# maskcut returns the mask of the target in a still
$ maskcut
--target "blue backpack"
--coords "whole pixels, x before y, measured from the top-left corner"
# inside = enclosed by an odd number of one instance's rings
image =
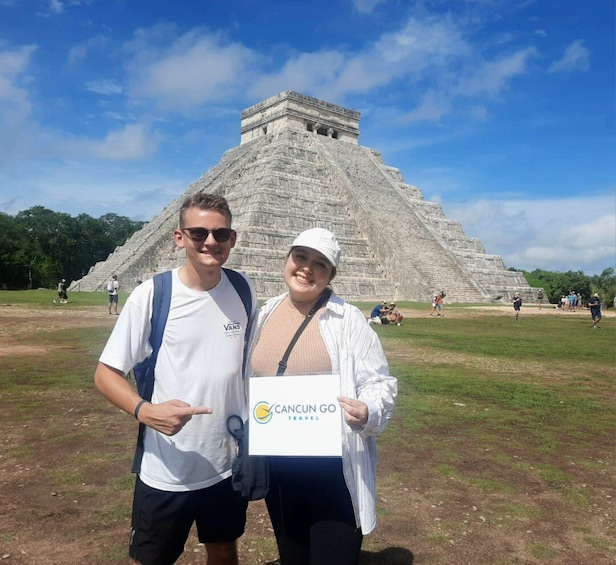
[[[155,377],[155,369],[157,358],[161,345],[170,307],[172,290],[172,271],[167,271],[153,276],[154,289],[152,306],[151,329],[149,341],[152,348],[152,354],[146,359],[137,364],[133,369],[138,391],[142,399],[150,401],[152,397]],[[244,373],[246,358],[247,339],[250,334],[251,320],[253,309],[251,289],[245,278],[237,272],[229,269],[222,268],[241,299],[247,314],[248,324],[245,334],[246,338],[242,368],[242,376]],[[140,422],[136,449],[132,469],[133,473],[139,473],[144,449],[143,445],[145,429],[145,425]]]

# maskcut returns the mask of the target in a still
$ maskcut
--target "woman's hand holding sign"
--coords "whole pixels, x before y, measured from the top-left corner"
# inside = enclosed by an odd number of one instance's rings
[[[337,399],[344,412],[345,421],[353,428],[364,428],[368,421],[368,406],[362,401],[342,396],[337,397]]]

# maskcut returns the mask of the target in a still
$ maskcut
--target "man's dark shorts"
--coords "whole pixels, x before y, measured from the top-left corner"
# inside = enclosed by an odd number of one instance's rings
[[[109,302],[110,304],[114,303],[118,303],[118,300],[119,296],[120,295],[116,294],[115,295],[109,294]]]
[[[157,490],[146,485],[137,477],[134,494],[132,524],[129,555],[144,565],[171,565],[177,560],[184,550],[185,543],[193,523],[196,524],[199,542],[204,543],[232,542],[240,537],[244,532],[246,517],[247,502],[232,490],[230,478],[208,488],[195,491],[181,492],[169,492]]]

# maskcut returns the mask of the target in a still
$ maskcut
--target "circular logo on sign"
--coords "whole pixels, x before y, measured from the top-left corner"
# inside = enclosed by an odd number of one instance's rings
[[[257,403],[254,407],[253,412],[253,416],[256,421],[262,424],[268,423],[271,419],[273,415],[272,409],[266,401],[262,401]]]

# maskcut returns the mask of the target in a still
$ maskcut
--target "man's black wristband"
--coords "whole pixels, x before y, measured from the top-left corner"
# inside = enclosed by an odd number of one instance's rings
[[[143,399],[137,403],[137,404],[134,410],[134,418],[138,420],[138,415],[141,408],[143,404],[147,402],[147,400]]]

